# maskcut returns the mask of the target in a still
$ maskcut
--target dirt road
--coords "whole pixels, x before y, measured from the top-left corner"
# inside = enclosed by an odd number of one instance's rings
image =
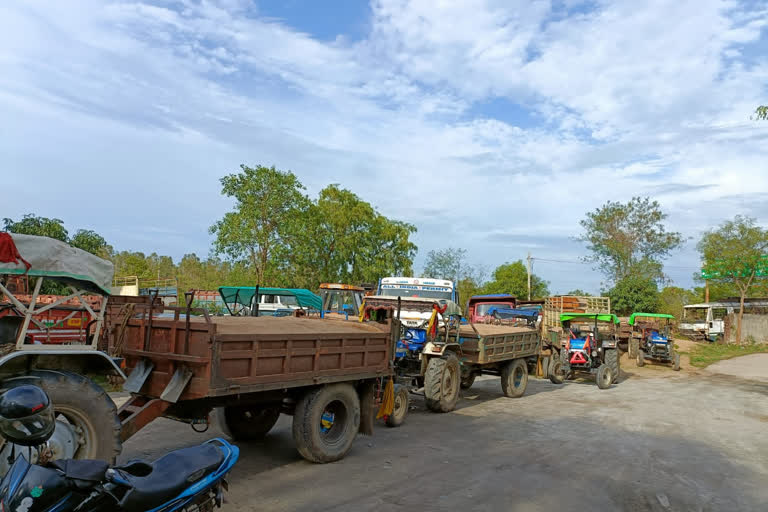
[[[729,375],[747,379],[763,381],[768,383],[768,354],[763,353],[761,354],[753,354],[732,359],[717,362],[711,365],[706,368],[707,372],[716,374]]]
[[[420,398],[400,429],[378,428],[374,438],[359,437],[347,459],[334,464],[316,465],[303,461],[292,447],[289,418],[284,416],[264,441],[241,445],[242,457],[232,475],[227,512],[284,510],[383,511],[406,510],[549,511],[553,510],[704,511],[765,510],[768,498],[768,383],[741,380],[728,376],[693,375],[654,368],[635,369],[630,363],[623,382],[603,392],[591,382],[570,382],[560,387],[532,378],[526,395],[518,400],[501,397],[498,378],[483,377],[464,395],[456,412],[440,415],[427,412]],[[162,419],[126,443],[123,458],[141,455],[157,456],[173,448],[189,445],[220,434],[215,428],[205,434],[195,434],[186,426]]]

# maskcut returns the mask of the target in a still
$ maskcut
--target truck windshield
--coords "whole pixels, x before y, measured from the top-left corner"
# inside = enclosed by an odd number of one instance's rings
[[[690,323],[705,322],[707,318],[707,308],[684,308],[684,320]]]
[[[398,296],[406,298],[409,297],[413,297],[443,300],[452,300],[452,293],[451,289],[434,287],[429,287],[432,289],[421,289],[420,287],[412,286],[399,286],[394,288],[384,287],[381,288],[379,295],[396,297]]]
[[[508,303],[481,303],[476,305],[476,310],[475,308],[476,315],[480,316],[484,316],[488,314],[491,308],[495,307],[501,309],[508,308],[512,309],[514,306]]]

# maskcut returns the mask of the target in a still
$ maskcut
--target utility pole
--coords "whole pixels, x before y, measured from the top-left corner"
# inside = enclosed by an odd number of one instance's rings
[[[531,299],[531,263],[532,259],[531,254],[532,253],[528,252],[527,259],[527,279],[528,297],[529,302]]]
[[[705,279],[705,303],[708,303],[709,301],[710,294],[709,291],[709,280],[707,279]]]

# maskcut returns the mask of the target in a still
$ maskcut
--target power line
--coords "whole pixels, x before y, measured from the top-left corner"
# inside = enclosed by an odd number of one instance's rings
[[[548,262],[557,263],[572,264],[587,265],[591,265],[594,263],[581,261],[571,260],[564,260],[532,257],[531,259],[534,261]],[[700,267],[682,266],[668,265],[664,265],[665,269],[693,270],[695,271],[700,270]]]

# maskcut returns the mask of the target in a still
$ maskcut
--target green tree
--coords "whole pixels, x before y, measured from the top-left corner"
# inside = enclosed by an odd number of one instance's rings
[[[224,255],[234,262],[247,261],[253,270],[254,281],[260,284],[273,284],[285,276],[280,274],[285,268],[285,262],[302,229],[302,219],[310,204],[309,200],[303,193],[304,187],[293,172],[260,166],[253,168],[241,164],[241,172],[221,177],[222,195],[236,199],[234,210],[225,214],[223,218],[210,227],[210,233],[216,236],[213,249],[216,254]]]
[[[373,206],[350,191],[333,184],[323,189],[316,200],[305,215],[301,232],[290,258],[293,278],[305,287],[314,288],[321,282],[339,282],[353,284],[364,282],[375,282],[380,276],[411,274],[416,248],[410,238],[416,227],[406,223],[390,219],[380,214]]]
[[[620,315],[628,315],[634,312],[656,313],[659,308],[659,291],[655,280],[648,277],[634,275],[630,275],[616,282],[613,288],[609,290],[607,294],[611,301],[611,306],[614,312]]]
[[[458,281],[464,277],[464,271],[467,266],[466,259],[466,250],[459,248],[449,248],[439,250],[429,250],[422,274],[423,277],[429,277],[454,281]]]
[[[705,232],[697,246],[703,262],[703,273],[707,274],[712,282],[732,284],[737,288],[740,300],[737,328],[737,341],[742,342],[742,325],[744,310],[744,301],[752,286],[763,276],[758,276],[758,271],[765,266],[764,256],[768,250],[768,231],[759,226],[753,218],[737,216],[732,220],[726,221],[716,228]]]
[[[91,230],[79,229],[69,240],[70,245],[88,252],[103,258],[109,258],[111,255],[112,249],[103,237],[94,231]]]
[[[703,297],[699,295],[696,290],[688,290],[683,288],[672,286],[668,286],[663,288],[659,294],[658,307],[658,312],[675,316],[678,320],[682,318],[684,306],[688,304],[692,304],[703,301]]]
[[[527,297],[528,290],[527,283],[527,270],[525,265],[521,260],[511,263],[506,263],[501,265],[494,270],[491,281],[483,286],[483,292],[491,294],[496,293],[507,293],[519,297]],[[549,295],[548,282],[533,274],[531,277],[531,298],[541,298]]]
[[[568,292],[566,295],[569,296],[585,297],[589,297],[593,295],[583,290],[577,288]]]
[[[594,263],[612,282],[616,283],[631,275],[639,275],[658,280],[663,279],[662,260],[683,244],[683,238],[679,232],[667,232],[663,223],[667,216],[661,209],[660,204],[647,198],[634,197],[627,204],[610,201],[587,215],[580,223],[585,232],[577,239],[585,243],[591,254],[585,260]]]
[[[756,108],[755,115],[756,119],[761,120],[767,120],[768,118],[768,106],[760,106]]]
[[[33,214],[25,214],[19,222],[9,218],[4,218],[4,230],[13,233],[42,236],[53,238],[64,242],[68,242],[68,232],[64,226],[62,220],[54,218],[39,217]]]

